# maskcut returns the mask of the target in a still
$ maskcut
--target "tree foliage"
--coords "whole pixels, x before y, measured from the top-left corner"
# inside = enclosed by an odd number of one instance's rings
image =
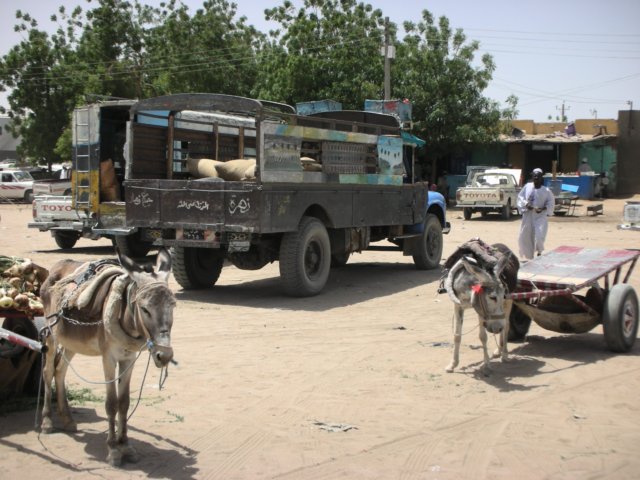
[[[247,24],[244,17],[237,18],[237,5],[224,0],[206,0],[194,13],[178,0],[168,0],[151,7],[140,0],[86,0],[87,10],[77,7],[68,13],[62,6],[50,19],[59,26],[53,35],[46,34],[27,13],[16,12],[17,28],[25,38],[0,60],[0,90],[10,89],[8,113],[13,120],[12,132],[23,137],[20,155],[34,159],[60,160],[70,141],[69,120],[72,109],[93,95],[127,98],[139,98],[185,92],[213,92],[255,97],[294,104],[301,101],[332,99],[342,102],[344,109],[362,109],[365,99],[383,99],[384,59],[381,52],[386,30],[397,52],[392,68],[392,98],[407,98],[413,102],[414,132],[426,140],[430,157],[441,157],[472,144],[491,142],[500,131],[500,119],[513,119],[517,113],[517,98],[510,97],[504,110],[482,95],[496,68],[490,55],[479,56],[479,42],[469,41],[461,29],[452,29],[446,16],[436,20],[426,9],[418,23],[404,22],[404,38],[396,39],[397,25],[385,23],[383,12],[357,0],[306,0],[298,9],[288,0],[265,10],[265,17],[280,26],[267,35]]]
[[[281,28],[271,33],[271,41],[261,50],[260,73],[255,90],[255,96],[294,104],[300,101],[331,99],[340,101],[346,109],[362,109],[365,98],[380,98],[382,93],[383,71],[383,59],[380,54],[380,48],[383,42],[383,31],[384,19],[381,11],[373,9],[370,5],[350,0],[305,0],[303,6],[297,10],[289,0],[285,0],[281,6],[265,10],[266,19],[280,23]]]
[[[404,40],[399,46],[399,54],[394,66],[394,91],[412,100],[414,105],[413,114],[416,133],[426,140],[430,154],[438,157],[455,151],[467,145],[486,143],[496,139],[499,129],[500,111],[497,103],[483,96],[482,92],[486,89],[495,69],[492,57],[487,54],[476,60],[479,44],[475,41],[469,42],[461,29],[452,30],[447,17],[440,17],[437,22],[429,11],[423,10],[421,21],[417,23],[405,22],[404,26],[406,33]]]

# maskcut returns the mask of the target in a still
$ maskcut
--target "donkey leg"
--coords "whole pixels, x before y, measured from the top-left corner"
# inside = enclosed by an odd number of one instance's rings
[[[44,369],[43,373],[44,393],[41,427],[41,431],[44,433],[51,433],[53,430],[53,423],[51,417],[51,407],[52,385],[55,369],[56,346],[53,339],[50,335],[45,342],[48,348],[45,358]]]
[[[77,432],[77,426],[72,417],[71,410],[67,398],[65,380],[68,367],[72,359],[75,355],[75,352],[71,352],[63,347],[61,347],[55,370],[55,377],[56,391],[58,406],[58,411],[63,421],[63,430],[70,432]]]
[[[126,372],[119,381],[118,390],[118,416],[116,442],[123,458],[128,461],[133,463],[138,462],[140,457],[134,448],[129,445],[127,433],[127,416],[130,403],[130,384],[133,371],[133,364],[136,358],[124,360],[119,362],[119,372]]]
[[[490,358],[488,353],[487,344],[488,337],[487,332],[484,326],[483,318],[479,318],[479,338],[482,344],[483,350],[483,365],[481,368],[482,373],[486,376],[489,376],[491,372],[490,363]]]
[[[461,336],[463,320],[464,310],[456,304],[454,307],[455,324],[454,343],[453,355],[450,364],[446,368],[446,372],[450,373],[454,371],[455,367],[459,364],[459,352],[461,340]]]
[[[509,299],[505,301],[504,309],[506,321],[500,337],[500,354],[502,362],[509,362],[508,351],[508,335],[510,327],[509,319],[513,304],[513,301]]]
[[[107,459],[111,466],[117,467],[121,465],[122,461],[122,455],[120,451],[117,447],[116,434],[115,429],[118,404],[116,384],[114,380],[116,377],[116,362],[107,355],[103,355],[103,367],[106,384],[106,396],[105,407],[108,419],[108,429],[107,442],[108,454]]]

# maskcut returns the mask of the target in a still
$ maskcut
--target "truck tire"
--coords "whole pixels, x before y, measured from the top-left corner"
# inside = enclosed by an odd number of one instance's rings
[[[425,270],[437,268],[439,266],[442,255],[443,247],[443,239],[442,228],[440,222],[436,216],[432,214],[427,214],[424,223],[424,229],[420,243],[420,248],[419,253],[413,256],[414,263],[419,270]]]
[[[511,210],[512,212],[511,202],[509,198],[506,205],[502,207],[502,218],[505,220],[509,220],[511,217]]]
[[[34,195],[32,190],[27,190],[26,192],[25,190],[24,196],[23,198],[25,203],[29,203],[30,204],[32,203],[34,199]]]
[[[331,267],[334,268],[338,268],[342,267],[346,265],[349,259],[351,254],[350,252],[345,252],[347,253],[343,253],[333,254],[331,257]]]
[[[464,207],[466,208],[463,208],[463,216],[465,220],[469,220],[471,218],[472,214],[472,209],[468,207]]]
[[[71,231],[54,231],[54,239],[57,245],[62,249],[70,249],[74,247],[78,240],[80,236],[79,232]]]
[[[638,328],[638,298],[635,291],[631,285],[627,284],[616,284],[610,290],[605,301],[602,318],[604,337],[609,350],[620,353],[628,352],[632,347],[636,339]]]
[[[172,272],[176,281],[182,288],[186,290],[208,288],[212,287],[217,281],[223,268],[224,256],[220,251],[214,249],[191,247],[178,247],[171,248],[172,266]]]
[[[331,247],[328,233],[322,222],[312,217],[303,217],[297,231],[284,233],[280,247],[279,268],[284,290],[287,295],[299,297],[313,296],[319,293],[324,287],[329,276],[331,261]]]
[[[142,240],[138,231],[129,235],[115,235],[115,245],[120,251],[122,253],[131,258],[141,258],[147,256],[152,247],[150,243]]]

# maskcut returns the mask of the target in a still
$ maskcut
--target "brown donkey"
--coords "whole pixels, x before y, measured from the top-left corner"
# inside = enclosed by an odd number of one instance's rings
[[[165,367],[173,356],[170,339],[175,303],[175,296],[168,287],[168,278],[171,267],[171,257],[165,249],[160,249],[155,267],[141,266],[118,252],[119,263],[107,260],[87,263],[64,260],[55,264],[41,290],[41,296],[50,327],[46,341],[48,347],[44,370],[44,402],[41,428],[44,433],[52,432],[51,407],[52,381],[55,376],[58,410],[63,422],[63,430],[76,431],[66,396],[65,377],[70,362],[75,354],[101,356],[106,386],[106,409],[109,425],[107,441],[109,463],[118,467],[124,459],[136,462],[138,458],[134,449],[128,445],[127,428],[127,414],[130,402],[130,382],[135,361],[143,349],[148,348],[157,367]]]

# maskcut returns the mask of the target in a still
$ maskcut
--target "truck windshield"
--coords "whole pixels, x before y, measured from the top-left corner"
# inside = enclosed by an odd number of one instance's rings
[[[14,176],[16,179],[16,181],[29,181],[33,180],[33,178],[31,174],[27,172],[20,171],[16,171],[15,173],[14,171]]]
[[[481,175],[476,176],[476,186],[487,186],[506,185],[509,183],[506,175],[487,174]]]

